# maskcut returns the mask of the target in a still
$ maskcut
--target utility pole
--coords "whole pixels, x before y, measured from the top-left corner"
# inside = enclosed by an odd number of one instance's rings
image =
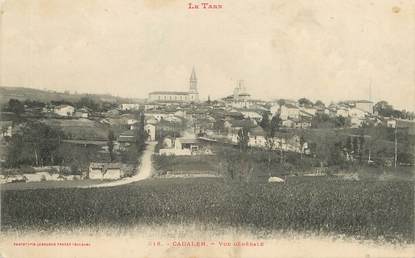
[[[396,170],[397,164],[397,151],[398,147],[397,142],[397,120],[395,120],[395,124],[394,137],[394,166]]]

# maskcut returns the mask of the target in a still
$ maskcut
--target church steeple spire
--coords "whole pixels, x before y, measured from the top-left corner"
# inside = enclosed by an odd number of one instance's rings
[[[192,72],[190,78],[190,84],[189,91],[192,93],[196,93],[198,92],[197,87],[197,79],[195,69],[193,65]]]
[[[197,81],[195,70],[195,67],[193,66],[191,75],[190,80],[192,81],[193,80]]]

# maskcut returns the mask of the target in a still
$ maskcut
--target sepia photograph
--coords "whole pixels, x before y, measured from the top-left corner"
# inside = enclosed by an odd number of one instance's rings
[[[104,257],[147,258],[300,258],[319,257],[366,258],[415,257],[415,5],[413,0],[225,0],[203,1],[173,0],[0,0],[0,258],[81,258]]]

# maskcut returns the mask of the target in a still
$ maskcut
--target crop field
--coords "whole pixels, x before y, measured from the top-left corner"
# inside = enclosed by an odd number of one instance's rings
[[[156,169],[160,172],[163,171],[169,171],[174,174],[187,173],[191,172],[192,173],[196,173],[198,172],[203,173],[208,172],[217,173],[218,169],[218,160],[215,155],[207,156],[209,155],[197,156],[198,155],[192,156],[163,156],[153,155],[153,161],[155,164]]]
[[[218,178],[166,179],[151,179],[119,187],[91,189],[71,189],[3,190],[1,196],[2,205],[1,216],[2,230],[54,230],[58,228],[72,228],[112,226],[128,228],[139,225],[159,225],[187,223],[243,227],[262,232],[269,230],[278,230],[282,232],[293,232],[321,234],[337,234],[367,239],[406,242],[413,242],[414,200],[414,189],[412,181],[364,181],[352,182],[331,178],[293,177],[283,184],[259,184],[231,183]]]

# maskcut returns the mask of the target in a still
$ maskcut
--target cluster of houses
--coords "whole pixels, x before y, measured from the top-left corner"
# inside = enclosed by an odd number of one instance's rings
[[[302,128],[310,128],[314,117],[319,114],[325,114],[330,117],[343,117],[349,119],[351,127],[360,127],[368,118],[380,122],[373,112],[373,103],[369,101],[352,101],[326,106],[301,105],[296,101],[287,100],[266,102],[252,99],[244,86],[243,81],[239,81],[232,95],[219,100],[203,102],[196,102],[153,101],[142,105],[146,119],[146,125],[151,125],[154,132],[163,132],[165,137],[164,148],[159,152],[164,154],[187,155],[198,153],[209,153],[209,151],[199,151],[205,142],[197,140],[203,138],[226,143],[237,144],[239,136],[238,134],[241,129],[248,130],[249,140],[247,145],[260,148],[281,148],[286,150],[305,153],[309,152],[307,143],[302,141],[299,136],[294,134],[286,135],[279,134],[272,139],[267,138],[267,133],[260,125],[264,113],[268,114],[270,118],[277,114],[280,118],[282,127],[287,129]],[[179,138],[180,130],[187,130],[187,136]],[[172,135],[175,131],[178,135]]]
[[[212,155],[211,145],[216,143],[237,145],[239,141],[241,131],[246,130],[248,134],[248,145],[255,148],[278,149],[306,154],[310,152],[307,143],[299,136],[294,133],[288,133],[278,132],[274,137],[270,139],[267,132],[260,125],[265,113],[270,118],[277,115],[280,119],[280,126],[288,131],[292,129],[307,129],[312,127],[316,117],[323,115],[330,118],[337,118],[341,117],[348,120],[347,127],[357,128],[369,121],[375,124],[382,124],[388,127],[399,127],[400,120],[381,117],[373,111],[373,102],[365,100],[345,101],[327,106],[284,99],[272,101],[265,101],[251,98],[243,81],[239,80],[232,94],[219,100],[201,102],[198,95],[196,74],[193,68],[189,83],[189,90],[185,92],[173,92],[159,91],[150,93],[147,101],[140,103],[121,103],[118,107],[98,114],[86,107],[77,108],[69,104],[55,105],[48,105],[38,111],[54,118],[86,120],[92,120],[116,131],[114,146],[114,150],[124,150],[137,141],[136,128],[143,126],[149,141],[163,140],[159,153],[167,155]],[[128,169],[121,163],[105,163],[91,162],[88,171],[82,178],[101,179],[117,179],[125,176]],[[0,121],[2,131],[1,138],[13,136],[13,123],[9,121]],[[106,146],[107,139],[103,139],[97,143],[87,139],[79,144],[99,144],[104,150]],[[55,179],[44,175],[39,176],[27,175],[26,180],[32,180]],[[144,125],[141,124],[140,114],[144,114]],[[55,176],[57,180],[64,179]],[[77,143],[74,139],[69,141]]]
[[[233,94],[219,100],[203,102],[183,101],[152,99],[138,107],[133,105],[121,105],[121,109],[126,111],[139,109],[144,111],[146,122],[146,130],[151,130],[150,139],[154,140],[161,135],[165,138],[160,153],[168,155],[183,155],[208,154],[212,152],[204,150],[207,142],[199,139],[205,139],[232,144],[238,144],[238,134],[241,129],[248,130],[249,139],[248,145],[252,147],[282,149],[302,153],[309,153],[308,144],[302,140],[300,136],[293,134],[278,134],[273,139],[269,139],[266,132],[260,125],[264,113],[268,114],[269,118],[278,115],[281,121],[280,127],[287,129],[306,129],[312,127],[312,121],[317,116],[323,114],[330,118],[336,118],[340,117],[347,119],[348,123],[345,127],[357,128],[369,121],[375,124],[392,125],[389,120],[379,116],[373,111],[373,102],[365,100],[345,101],[327,106],[323,105],[302,104],[297,101],[287,100],[266,101],[252,99],[245,86],[243,81],[238,81]],[[182,131],[186,131],[186,136],[181,135]],[[389,119],[395,122],[396,119]]]

